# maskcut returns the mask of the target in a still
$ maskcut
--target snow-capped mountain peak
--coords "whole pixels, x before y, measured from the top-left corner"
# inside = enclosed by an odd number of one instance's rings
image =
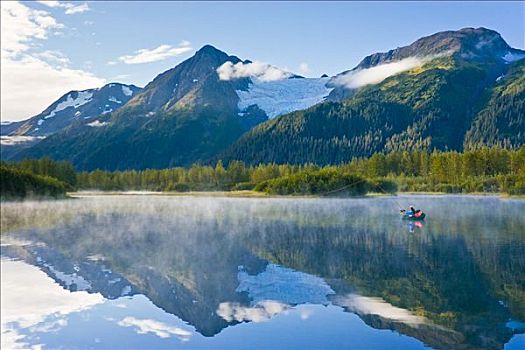
[[[124,104],[135,94],[141,89],[133,85],[126,85],[118,83],[111,83],[99,88],[90,89],[79,91],[71,91],[67,93],[54,102],[41,113],[23,122],[14,130],[10,131],[9,135],[20,135],[45,137],[50,135],[76,121],[82,123],[87,122],[97,116],[111,112],[119,108]]]

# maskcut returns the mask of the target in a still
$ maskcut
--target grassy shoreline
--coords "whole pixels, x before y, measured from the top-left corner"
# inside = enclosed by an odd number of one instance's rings
[[[196,197],[216,197],[239,198],[353,198],[376,197],[393,197],[402,195],[427,196],[443,196],[447,195],[458,196],[477,196],[521,199],[525,199],[525,195],[509,195],[505,193],[488,193],[484,192],[464,193],[427,192],[399,192],[396,194],[374,193],[369,193],[365,196],[351,197],[324,196],[314,195],[272,195],[262,192],[246,190],[240,191],[201,191],[179,192],[159,191],[161,192],[149,191],[86,191],[68,192],[67,195],[73,198],[103,196],[155,196]]]

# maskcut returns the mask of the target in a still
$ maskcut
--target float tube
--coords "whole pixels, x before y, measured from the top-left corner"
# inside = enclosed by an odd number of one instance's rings
[[[424,220],[426,216],[425,212],[419,211],[414,214],[413,214],[410,212],[403,212],[401,213],[403,221],[404,220],[411,220],[415,221],[420,220]]]

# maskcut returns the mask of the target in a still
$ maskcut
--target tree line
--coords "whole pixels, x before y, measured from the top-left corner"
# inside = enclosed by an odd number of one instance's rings
[[[220,160],[214,166],[195,164],[189,168],[178,167],[158,170],[154,169],[106,172],[99,170],[88,172],[81,172],[76,176],[79,189],[123,190],[180,191],[248,190],[267,188],[259,184],[274,179],[288,177],[301,173],[307,174],[326,169],[337,173],[358,175],[370,180],[385,180],[384,187],[388,187],[387,193],[392,190],[392,181],[400,191],[433,191],[454,193],[465,192],[506,192],[512,194],[525,194],[525,146],[513,151],[499,147],[486,147],[463,152],[449,151],[409,151],[386,153],[377,153],[369,158],[355,158],[346,164],[322,167],[312,164],[297,165],[283,164],[262,164],[250,166],[240,161],[231,161],[226,165]]]
[[[321,167],[313,164],[295,165],[274,163],[270,164],[248,165],[240,161],[231,161],[226,164],[219,160],[215,165],[205,165],[195,164],[188,168],[178,167],[163,169],[76,172],[70,163],[54,161],[46,158],[37,160],[25,160],[18,163],[2,163],[2,167],[8,167],[33,174],[51,177],[56,179],[72,189],[85,190],[120,191],[137,190],[160,191],[216,191],[253,190],[276,194],[320,194],[338,189],[361,179],[365,179],[367,191],[380,192],[410,191],[419,192],[425,191],[455,193],[490,192],[503,192],[511,194],[525,194],[525,145],[518,149],[507,149],[499,147],[486,147],[462,152],[450,151],[403,151],[387,153],[376,153],[370,157],[355,158],[345,164]],[[364,188],[360,188],[351,194],[362,194]]]
[[[69,185],[53,177],[49,176],[36,175],[30,172],[0,164],[0,198],[5,199],[11,199],[31,197],[63,197],[67,191],[72,189]]]

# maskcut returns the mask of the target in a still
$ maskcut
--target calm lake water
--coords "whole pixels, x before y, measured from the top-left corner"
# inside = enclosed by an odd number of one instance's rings
[[[46,202],[1,203],[1,302],[2,348],[83,348],[104,349],[159,348],[356,349],[525,349],[525,201],[484,197],[448,196],[407,196],[353,199],[253,199],[141,196],[102,196]],[[428,216],[424,223],[403,222],[398,215],[398,205],[411,205],[424,209]]]

